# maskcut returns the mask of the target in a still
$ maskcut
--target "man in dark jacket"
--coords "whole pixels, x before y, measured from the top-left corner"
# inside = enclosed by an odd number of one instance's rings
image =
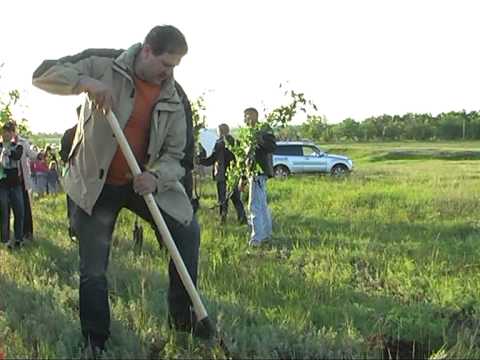
[[[77,123],[74,126],[66,130],[63,135],[61,139],[60,157],[63,163],[62,165],[66,165],[68,163],[68,159],[77,128]],[[76,236],[72,226],[71,219],[72,210],[74,205],[68,194],[66,194],[67,208],[67,216],[69,223],[68,233],[70,238],[74,241],[76,240]],[[81,105],[76,108],[77,116],[77,120],[80,115]]]
[[[276,146],[275,137],[271,131],[265,126],[258,131],[254,152],[255,151],[254,159],[255,165],[259,166],[261,170],[259,174],[249,179],[249,205],[252,230],[249,244],[252,246],[259,246],[261,242],[269,238],[272,233],[272,222],[271,213],[267,203],[267,179],[273,176],[273,163],[272,159]],[[250,127],[258,127],[258,111],[254,108],[247,108],[244,112],[244,117],[246,125]]]
[[[210,166],[214,165],[214,180],[216,181],[217,189],[217,193],[220,212],[221,223],[224,224],[226,220],[228,209],[228,200],[231,199],[236,209],[238,221],[242,224],[246,224],[247,220],[243,204],[240,197],[240,193],[236,185],[227,199],[227,173],[230,163],[236,159],[228,147],[234,145],[234,139],[229,133],[229,128],[227,124],[220,124],[218,127],[218,133],[219,137],[215,144],[213,152],[208,158],[200,159],[200,164],[206,166]]]

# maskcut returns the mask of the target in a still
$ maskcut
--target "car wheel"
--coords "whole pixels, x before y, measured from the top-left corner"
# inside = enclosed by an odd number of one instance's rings
[[[348,175],[349,172],[347,166],[346,166],[342,164],[336,164],[331,170],[331,175],[337,177],[342,177]]]
[[[274,168],[274,176],[277,178],[286,178],[290,173],[289,169],[285,166],[281,165],[279,165]]]

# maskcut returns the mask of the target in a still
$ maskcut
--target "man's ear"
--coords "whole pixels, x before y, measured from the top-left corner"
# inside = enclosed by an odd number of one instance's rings
[[[151,46],[148,44],[144,44],[142,48],[142,50],[144,58],[148,58],[149,56],[153,55],[153,52]]]

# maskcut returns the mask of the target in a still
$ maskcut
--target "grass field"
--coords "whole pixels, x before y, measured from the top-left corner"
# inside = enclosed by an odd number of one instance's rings
[[[248,248],[248,227],[236,225],[232,206],[227,227],[219,228],[216,211],[208,208],[215,204],[215,188],[209,180],[202,185],[202,206],[199,215],[202,231],[200,290],[210,315],[223,335],[230,352],[226,355],[223,349],[168,330],[166,318],[167,255],[159,249],[151,230],[146,227],[146,242],[141,255],[135,256],[131,234],[134,218],[123,212],[115,231],[109,271],[113,322],[107,358],[298,358],[480,358],[480,352],[480,246],[480,194],[479,143],[384,143],[380,144],[331,144],[322,148],[354,157],[355,171],[348,179],[340,180],[314,175],[269,181],[269,199],[274,218],[274,238],[260,248]],[[0,348],[8,357],[51,358],[78,358],[80,337],[78,314],[78,247],[66,237],[65,205],[63,196],[40,199],[34,205],[36,236],[34,243],[15,253],[0,248]]]

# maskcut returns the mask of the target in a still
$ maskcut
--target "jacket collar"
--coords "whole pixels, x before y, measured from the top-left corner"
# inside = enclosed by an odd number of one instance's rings
[[[142,47],[142,43],[136,43],[126,50],[121,54],[114,60],[114,64],[121,68],[129,77],[133,83],[134,67],[135,59]],[[165,81],[162,87],[158,101],[173,103],[180,103],[180,99],[177,92],[175,88],[175,81],[173,76]]]
[[[10,146],[14,146],[18,143],[14,140],[16,139],[12,139],[10,142],[4,143],[3,139],[0,143],[0,147],[2,147],[3,149],[4,145],[7,146],[7,145]]]
[[[18,134],[17,133],[14,139],[16,143],[24,142],[28,141],[26,140],[28,139],[24,138]]]

